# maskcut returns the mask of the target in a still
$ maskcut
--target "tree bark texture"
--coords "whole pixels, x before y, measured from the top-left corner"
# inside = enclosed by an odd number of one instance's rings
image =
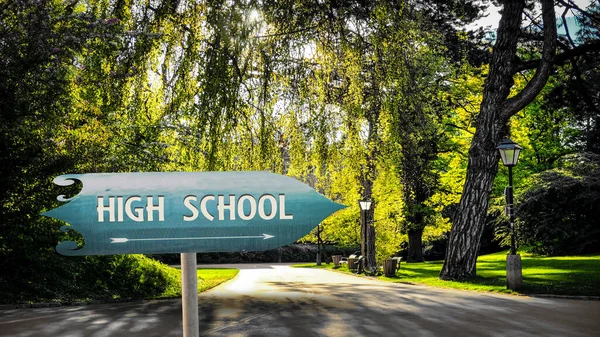
[[[370,273],[374,273],[376,269],[375,248],[375,228],[372,221],[369,221],[367,227],[367,249],[368,253],[365,262],[365,271]]]
[[[360,214],[360,234],[361,254],[362,256],[366,256],[366,228],[367,212],[366,212],[361,209]]]
[[[423,255],[422,242],[423,228],[418,228],[414,229],[410,229],[408,232],[409,241],[408,242],[408,247],[407,262],[421,262],[424,260]]]
[[[483,98],[476,124],[476,130],[471,144],[465,184],[459,205],[455,214],[447,248],[445,262],[440,275],[440,279],[455,280],[470,278],[476,275],[476,262],[485,221],[491,189],[498,167],[499,156],[496,149],[497,144],[508,134],[507,124],[510,117],[515,114],[535,98],[548,79],[555,53],[556,39],[556,27],[553,0],[541,0],[544,26],[544,48],[541,63],[532,79],[522,91],[513,97],[508,98],[513,83],[513,77],[518,61],[516,54],[522,16],[525,4],[523,0],[504,1],[503,13],[499,24],[496,43],[493,50],[489,73],[484,86]]]

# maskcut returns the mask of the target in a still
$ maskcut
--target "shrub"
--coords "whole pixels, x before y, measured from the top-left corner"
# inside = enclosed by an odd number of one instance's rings
[[[535,177],[535,184],[521,196],[522,202],[518,209],[519,222],[518,232],[521,242],[532,246],[532,252],[547,255],[573,255],[600,252],[600,155],[586,153],[573,156],[568,158],[563,169],[546,171]]]
[[[88,256],[84,257],[65,257],[49,251],[45,254],[38,252],[38,260],[28,259],[33,262],[27,266],[32,270],[28,272],[23,268],[14,268],[11,274],[1,275],[2,295],[0,303],[62,302],[98,300],[135,299],[177,296],[181,291],[179,271],[164,264],[141,255]],[[19,282],[15,282],[15,277],[24,278]]]
[[[180,272],[162,263],[142,255],[116,255],[108,258],[108,263],[102,272],[106,285],[106,289],[110,294],[112,298],[131,298],[135,299],[150,298],[154,298],[162,296],[174,296],[180,293],[181,289],[180,280]]]
[[[234,263],[264,263],[287,262],[315,262],[318,249],[317,245],[313,244],[291,244],[279,248],[265,251],[248,251],[236,252],[214,253],[198,253],[197,258],[198,263],[205,264]],[[360,249],[359,247],[342,247],[325,244],[323,246],[324,262],[331,261],[331,256],[337,254],[347,256]],[[153,258],[168,264],[180,264],[180,258],[179,254],[155,254],[150,256]]]

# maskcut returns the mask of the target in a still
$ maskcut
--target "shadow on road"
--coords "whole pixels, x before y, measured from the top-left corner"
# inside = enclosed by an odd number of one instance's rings
[[[381,282],[366,278],[319,270],[288,268],[281,265],[245,265],[236,279],[199,296],[199,315],[201,336],[281,337],[288,336],[298,337],[329,336],[351,337],[356,336],[512,336],[593,336],[600,330],[597,315],[600,310],[600,301],[574,301],[473,293]],[[0,312],[0,336],[31,337],[123,337],[139,336],[148,337],[181,336],[181,300],[167,300],[24,310],[4,310]]]
[[[2,318],[0,322],[0,336],[37,337],[55,337],[61,336],[84,337],[91,336],[95,337],[130,336],[181,336],[181,302],[177,300],[163,300],[157,301],[104,304],[68,307],[18,310],[5,310],[1,312]]]
[[[332,283],[311,284],[310,289],[303,289],[302,284],[286,282],[269,282],[278,291],[249,296],[221,293],[205,298],[201,297],[200,310],[201,335],[249,336],[411,336],[541,336],[546,331],[555,336],[586,336],[586,333],[579,333],[573,328],[578,318],[565,308],[558,308],[541,299],[526,299],[517,297],[462,293],[415,286],[392,284],[374,284]],[[581,324],[590,326],[589,314],[587,318],[581,318]]]

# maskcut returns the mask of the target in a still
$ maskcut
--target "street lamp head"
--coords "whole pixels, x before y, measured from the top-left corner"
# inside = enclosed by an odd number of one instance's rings
[[[518,144],[507,138],[500,143],[497,148],[501,156],[502,161],[505,166],[509,167],[516,166],[520,152],[522,148]]]
[[[371,200],[362,200],[358,202],[362,211],[366,211],[370,210],[372,202]]]

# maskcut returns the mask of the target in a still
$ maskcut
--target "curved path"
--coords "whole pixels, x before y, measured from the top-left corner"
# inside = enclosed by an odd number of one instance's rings
[[[371,279],[322,270],[295,268],[280,264],[263,264],[259,265],[226,265],[241,269],[237,278],[199,296],[200,335],[219,336],[296,336],[300,337],[323,336],[517,336],[597,336],[600,330],[600,301],[531,298],[515,296],[486,294],[386,283]],[[0,336],[57,336],[112,336],[181,336],[181,301],[171,300],[54,308],[7,310],[0,311]]]

